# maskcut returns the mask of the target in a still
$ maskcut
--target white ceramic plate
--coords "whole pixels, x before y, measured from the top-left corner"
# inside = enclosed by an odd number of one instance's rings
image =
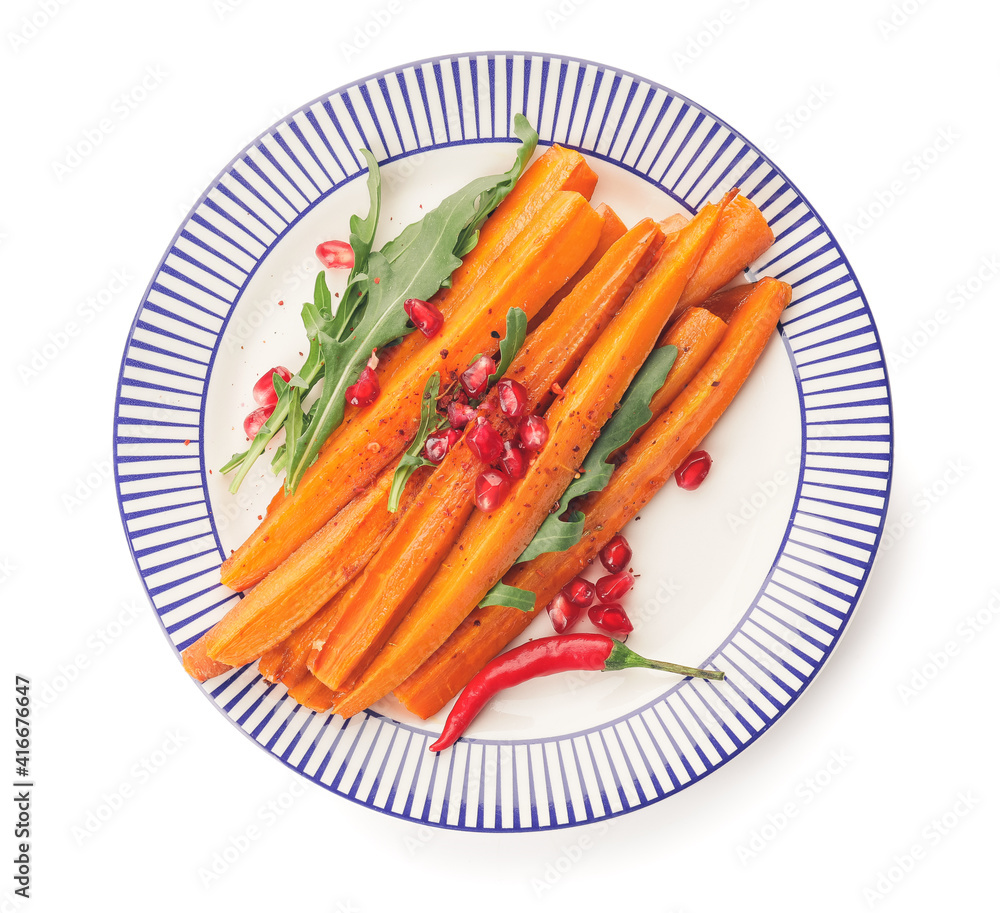
[[[383,166],[383,241],[473,176],[505,170],[513,158],[512,118],[520,110],[538,130],[542,146],[555,142],[584,150],[601,177],[593,202],[606,201],[630,224],[642,216],[693,211],[735,185],[760,207],[777,241],[752,270],[791,282],[795,294],[776,335],[743,392],[704,444],[716,460],[708,481],[694,494],[668,486],[627,530],[640,579],[627,604],[637,628],[629,644],[647,655],[726,670],[725,684],[672,679],[650,672],[553,676],[502,694],[454,748],[437,756],[426,751],[444,717],[420,722],[390,698],[348,721],[302,709],[249,665],[206,683],[204,692],[250,738],[307,778],[366,806],[422,823],[480,830],[535,830],[600,820],[655,802],[706,776],[763,734],[806,688],[840,639],[868,578],[885,517],[892,461],[891,410],[883,356],[871,314],[849,265],[822,220],[776,166],[730,127],[682,96],[639,76],[581,60],[517,53],[484,53],[425,60],[370,77],[302,106],[240,153],[201,198],[174,238],[144,297],[126,345],[116,406],[115,451],[120,509],[134,560],[169,640],[178,655],[241,598],[218,583],[219,564],[255,526],[276,484],[263,467],[233,497],[217,468],[245,444],[241,418],[254,407],[248,392],[260,372],[278,363],[297,367],[304,340],[298,313],[320,267],[312,252],[320,241],[346,237],[349,215],[368,211],[359,148],[369,147]],[[543,615],[525,636],[548,633]]]

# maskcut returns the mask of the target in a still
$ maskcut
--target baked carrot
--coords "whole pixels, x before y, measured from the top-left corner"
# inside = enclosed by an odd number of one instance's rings
[[[203,682],[222,674],[233,667],[229,665],[212,660],[207,654],[205,647],[205,640],[204,635],[185,649],[181,654],[184,669],[199,682]]]
[[[465,436],[455,443],[362,574],[365,583],[320,650],[314,650],[308,666],[330,689],[342,689],[349,683],[356,669],[369,663],[413,603],[451,547],[473,510],[475,483],[484,466],[470,449]],[[555,311],[527,340],[510,366],[506,376],[521,383],[526,388],[528,413],[551,398],[551,386],[567,380],[646,270],[663,235],[653,221],[647,218],[614,244]],[[498,396],[493,392],[480,411],[503,437],[512,440],[517,430],[500,411]]]
[[[713,352],[726,331],[726,322],[704,308],[688,307],[661,336],[657,343],[658,346],[673,345],[677,347],[678,353],[664,384],[654,395],[649,405],[650,412],[655,416],[668,406],[698,372]]]
[[[714,231],[731,193],[721,204],[708,204],[682,232],[673,257],[657,261],[586,355],[561,395],[545,414],[550,436],[521,481],[514,484],[508,497],[494,512],[475,512],[432,580],[375,658],[348,692],[335,700],[333,710],[347,718],[389,693],[419,667],[448,637],[518,557],[578,469],[602,427],[654,345]]]
[[[300,548],[246,595],[229,613],[204,635],[204,651],[211,659],[234,666],[252,662],[307,620],[361,571],[398,519],[399,513],[389,513],[387,505],[392,473],[386,469],[373,485],[350,502]]]
[[[727,284],[769,248],[774,241],[773,233],[758,208],[745,197],[739,194],[726,209],[712,243],[684,291],[678,306],[678,313],[688,306],[699,305],[715,292]]]
[[[614,243],[626,234],[627,228],[620,218],[608,204],[602,203],[596,207],[596,211],[603,220],[602,229],[597,246],[575,275],[558,291],[552,296],[533,318],[529,331],[544,321],[554,311],[556,307],[573,289],[582,278],[589,273]]]
[[[311,675],[310,675],[288,689],[289,696],[308,709],[320,712],[326,711],[331,708],[336,697],[336,693],[332,691]]]
[[[261,580],[326,523],[360,489],[366,488],[383,468],[403,451],[419,426],[421,401],[426,377],[438,370],[446,381],[465,368],[476,352],[494,353],[510,307],[521,306],[530,319],[544,303],[575,272],[597,244],[601,221],[584,197],[575,192],[560,191],[552,195],[540,211],[470,293],[464,306],[447,321],[432,346],[419,349],[384,385],[378,399],[341,426],[337,436],[305,474],[293,494],[278,502],[248,539],[222,566],[221,581],[234,589],[243,589]]]
[[[604,545],[647,503],[691,451],[695,450],[739,390],[764,348],[792,292],[787,284],[768,278],[757,283],[753,293],[734,314],[719,345],[696,376],[629,449],[627,460],[615,470],[606,488],[587,497],[582,507],[587,519],[582,540],[565,552],[543,554],[514,568],[504,579],[508,584],[536,592],[535,610],[527,613],[499,605],[475,609],[430,659],[394,691],[406,708],[424,719],[440,710],[481,667],[521,633],[567,581],[587,567]]]

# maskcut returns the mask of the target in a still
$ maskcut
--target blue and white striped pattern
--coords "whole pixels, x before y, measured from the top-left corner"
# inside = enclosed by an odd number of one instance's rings
[[[645,707],[589,731],[556,738],[519,741],[463,740],[439,757],[426,751],[433,734],[369,712],[348,721],[304,710],[248,666],[208,683],[212,699],[246,734],[304,776],[356,801],[414,821],[467,829],[516,830],[556,827],[608,818],[668,796],[717,768],[765,731],[807,686],[843,634],[872,566],[886,511],[892,456],[891,410],[884,361],[872,317],[850,267],[825,225],[781,172],[741,136],[700,107],[656,83],[585,61],[536,55],[488,53],[422,61],[349,85],[296,111],[241,153],[200,200],[172,243],[143,300],[124,353],[116,411],[115,452],[121,513],[136,564],[167,634],[177,650],[194,640],[238,598],[217,583],[222,555],[201,461],[205,391],[227,320],[255,269],[297,218],[363,171],[356,149],[366,145],[381,162],[458,143],[510,142],[513,114],[524,112],[545,142],[573,146],[657,184],[691,211],[736,185],[764,212],[778,240],[754,270],[789,281],[796,292],[782,322],[783,339],[799,388],[804,457],[786,537],[753,604],[706,664],[726,670],[728,688],[685,680]]]

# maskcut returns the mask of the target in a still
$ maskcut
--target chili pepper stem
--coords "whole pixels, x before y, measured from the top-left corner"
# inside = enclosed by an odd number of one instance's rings
[[[674,673],[682,676],[700,678],[710,680],[720,681],[725,679],[725,673],[721,671],[695,668],[662,661],[648,659],[634,652],[623,643],[612,638],[614,645],[605,662],[604,671],[613,671],[629,668],[647,668]]]

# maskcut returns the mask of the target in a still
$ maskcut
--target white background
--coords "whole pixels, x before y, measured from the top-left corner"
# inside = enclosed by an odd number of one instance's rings
[[[209,0],[157,4],[10,0],[0,14],[0,89],[4,119],[0,212],[5,495],[0,544],[3,697],[11,717],[15,672],[60,692],[34,714],[33,897],[12,900],[14,803],[0,803],[0,910],[311,910],[316,911],[586,909],[634,904],[665,913],[700,910],[934,910],[971,904],[992,887],[997,841],[995,666],[998,620],[995,339],[1000,240],[994,210],[998,13],[987,2],[848,2],[821,6],[784,0],[696,0],[682,5],[628,1],[479,4],[418,0],[350,4]],[[642,74],[696,100],[772,154],[841,240],[873,309],[890,365],[896,427],[895,475],[885,547],[845,641],[802,699],[757,743],[706,780],[663,802],[603,825],[527,835],[479,835],[421,828],[362,808],[303,782],[229,725],[181,672],[145,600],[122,534],[110,471],[114,391],[124,341],[145,287],[185,212],[217,172],[246,142],[299,104],[372,72],[429,55],[496,48],[585,57]],[[112,124],[96,149],[67,170],[56,167],[105,118]],[[0,744],[0,779],[13,778],[13,730]],[[223,875],[203,877],[230,846],[242,849]]]

